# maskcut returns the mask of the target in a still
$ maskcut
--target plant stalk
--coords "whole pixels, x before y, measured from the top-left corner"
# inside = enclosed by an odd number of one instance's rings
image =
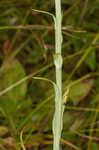
[[[55,0],[55,9],[56,13],[55,26],[55,55],[54,60],[56,71],[56,87],[57,85],[55,100],[55,112],[53,122],[53,131],[54,137],[53,150],[59,150],[60,148],[60,142],[62,127],[62,57],[61,53],[62,45],[62,40],[61,21],[62,23],[61,18],[62,20],[61,13],[61,0]]]

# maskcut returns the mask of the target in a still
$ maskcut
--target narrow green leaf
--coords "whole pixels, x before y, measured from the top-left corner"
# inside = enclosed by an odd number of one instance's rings
[[[55,24],[56,20],[55,16],[51,13],[46,11],[33,9],[31,10],[34,11],[45,14],[50,15],[53,19]]]
[[[96,68],[96,52],[94,47],[92,51],[90,51],[90,52],[87,57],[86,56],[85,62],[93,72]]]

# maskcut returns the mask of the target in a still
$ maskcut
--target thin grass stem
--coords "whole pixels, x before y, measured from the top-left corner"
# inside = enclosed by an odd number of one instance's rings
[[[61,13],[61,1],[59,0],[55,0],[55,7],[56,13],[55,28],[55,53],[54,62],[56,69],[56,85],[58,88],[56,89],[55,102],[55,112],[53,122],[53,131],[54,137],[53,146],[53,150],[59,150],[60,148],[61,130],[62,132],[62,113],[63,115],[62,110],[62,58],[61,54],[62,44],[62,35],[61,18],[62,20]]]

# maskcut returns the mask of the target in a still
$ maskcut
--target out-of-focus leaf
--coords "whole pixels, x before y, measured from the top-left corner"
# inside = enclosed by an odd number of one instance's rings
[[[83,120],[81,117],[80,119],[76,117],[73,113],[65,112],[64,115],[64,129],[67,130],[65,129],[69,130],[68,129],[71,131],[78,129],[80,126],[81,128],[82,122],[83,124]]]
[[[86,30],[88,30],[97,31],[99,27],[98,26],[97,24],[93,23],[86,22],[83,26],[85,29]]]
[[[94,71],[96,67],[96,52],[94,48],[92,51],[91,49],[91,51],[88,55],[85,61],[85,62],[89,67],[92,71]]]
[[[3,71],[2,76],[0,79],[0,92],[9,87],[10,86],[11,86],[18,81],[24,78],[25,76],[25,72],[23,67],[19,62],[18,60],[14,59],[13,61],[8,64],[7,68]],[[11,113],[16,110],[16,107],[17,101],[21,100],[25,96],[27,88],[27,84],[28,83],[24,82],[23,83],[15,87],[9,91],[4,94],[4,95],[0,97],[0,104],[3,109],[4,109],[7,114],[10,113]]]
[[[67,1],[63,0],[62,3],[71,4],[72,4],[76,1],[74,0]]]
[[[94,81],[93,79],[88,79],[90,80],[85,80],[77,84],[72,86],[70,90],[69,95],[70,99],[72,100],[75,105],[77,104],[88,95],[89,92],[93,85]]]
[[[16,102],[14,100],[5,98],[6,97],[1,97],[0,100],[0,105],[7,116],[8,118],[8,114],[13,115],[14,115],[14,112],[16,112]]]
[[[90,150],[99,150],[99,145],[97,143],[93,142],[92,141]]]
[[[19,61],[15,59],[11,62],[10,62],[7,68],[7,70],[6,68],[2,74],[2,77],[0,79],[0,91],[2,91],[10,86],[11,86],[18,81],[24,78],[25,76],[25,72],[23,67],[19,62]],[[3,96],[7,98],[5,99],[9,99],[15,101],[23,98],[25,95],[27,88],[27,84],[28,83],[24,82],[23,83],[15,87],[9,91]]]
[[[6,135],[5,134],[8,132],[8,128],[4,126],[0,126],[0,136]]]
[[[99,91],[99,76],[95,81],[95,89],[98,94]]]

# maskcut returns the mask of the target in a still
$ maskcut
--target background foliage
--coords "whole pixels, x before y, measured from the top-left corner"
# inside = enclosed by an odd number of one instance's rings
[[[40,14],[36,12],[32,12],[31,8],[47,11],[54,14],[54,1],[52,0],[48,1],[44,0],[1,0],[0,3],[0,66],[0,150],[19,150],[24,149],[23,142],[27,150],[48,150],[52,149],[52,144],[53,140],[52,133],[52,123],[54,108],[54,91],[50,84],[44,81],[36,80],[32,79],[32,76],[37,76],[49,78],[51,80],[55,81],[55,74],[53,60],[55,46],[54,37],[54,24],[52,18],[45,14]],[[98,53],[99,45],[99,0],[68,0],[62,0],[63,42],[62,54],[64,59],[63,68],[63,89],[64,93],[68,84],[74,84],[70,90],[68,101],[65,108],[64,121],[64,128],[61,141],[63,150],[70,150],[74,149],[79,150],[99,150],[99,116],[98,118],[99,107],[98,103],[99,99],[99,51]]]

